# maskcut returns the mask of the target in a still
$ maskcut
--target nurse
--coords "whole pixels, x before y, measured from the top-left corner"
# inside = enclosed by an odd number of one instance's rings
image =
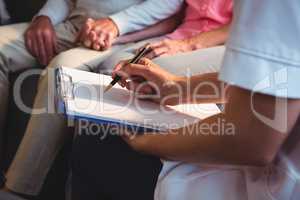
[[[223,200],[228,199],[232,200],[299,199],[300,195],[300,164],[299,160],[300,146],[299,124],[300,102],[300,47],[297,39],[300,34],[300,2],[296,0],[284,1],[262,0],[236,0],[234,4],[234,20],[223,63],[220,73],[211,73],[188,77],[173,75],[151,61],[146,59],[141,60],[139,64],[128,65],[123,62],[116,66],[114,74],[125,75],[121,85],[144,95],[153,100],[162,104],[175,105],[181,103],[215,103],[226,102],[226,107],[223,113],[213,116],[189,127],[169,130],[169,134],[147,134],[133,138],[124,136],[124,139],[134,150],[159,157],[165,160],[156,189],[155,200],[197,200],[202,199]],[[219,121],[234,125],[230,130],[221,130],[217,135],[210,128]],[[131,81],[140,79],[129,79],[138,76],[146,80],[148,84]],[[206,83],[210,83],[211,88]]]

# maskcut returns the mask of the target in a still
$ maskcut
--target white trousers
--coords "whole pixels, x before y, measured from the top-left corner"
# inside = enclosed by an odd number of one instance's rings
[[[115,46],[109,50],[104,52],[99,52],[74,46],[74,42],[78,29],[79,25],[73,22],[68,21],[55,27],[58,39],[58,43],[60,54],[56,56],[46,68],[45,72],[40,79],[37,93],[34,104],[34,108],[47,108],[42,114],[32,115],[30,119],[22,141],[14,159],[6,175],[7,180],[6,186],[13,191],[20,193],[31,195],[37,195],[40,191],[46,176],[57,154],[64,145],[66,138],[70,135],[66,120],[63,116],[53,113],[47,112],[50,110],[55,110],[48,105],[49,96],[48,89],[48,77],[52,77],[48,73],[54,70],[47,70],[55,67],[62,66],[85,70],[94,70],[106,57],[127,46]],[[2,146],[1,139],[5,133],[3,127],[6,116],[6,111],[8,99],[8,92],[10,85],[8,77],[9,73],[32,68],[38,68],[39,66],[35,58],[31,56],[25,48],[24,39],[24,33],[28,26],[27,22],[22,24],[10,25],[0,27],[0,127],[0,147]]]

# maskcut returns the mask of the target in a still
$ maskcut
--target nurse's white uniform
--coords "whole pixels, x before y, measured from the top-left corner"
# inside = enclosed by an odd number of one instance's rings
[[[235,0],[234,18],[232,28],[220,74],[220,80],[249,90],[280,97],[300,99],[300,0]],[[300,124],[298,124],[282,149],[276,160],[272,165],[265,167],[205,165],[173,162],[164,162],[164,166],[158,181],[155,196],[155,200],[300,200]]]

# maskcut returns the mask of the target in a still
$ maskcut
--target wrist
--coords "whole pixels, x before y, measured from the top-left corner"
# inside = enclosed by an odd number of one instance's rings
[[[52,24],[52,22],[49,16],[43,15],[38,15],[40,16],[35,16],[32,21],[33,22],[40,20],[46,20],[50,23]]]
[[[110,22],[114,25],[116,32],[116,37],[120,36],[120,31],[118,26],[116,22],[115,24],[115,22],[112,18],[108,17],[107,19],[111,21]]]

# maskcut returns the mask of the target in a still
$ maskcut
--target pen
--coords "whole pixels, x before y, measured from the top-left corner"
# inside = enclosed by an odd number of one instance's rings
[[[136,63],[148,53],[151,49],[149,48],[149,44],[146,44],[145,47],[140,50],[128,63],[129,64],[134,64]],[[121,76],[117,75],[116,76],[106,88],[105,87],[104,93],[105,93],[110,90],[113,86],[121,80]]]

